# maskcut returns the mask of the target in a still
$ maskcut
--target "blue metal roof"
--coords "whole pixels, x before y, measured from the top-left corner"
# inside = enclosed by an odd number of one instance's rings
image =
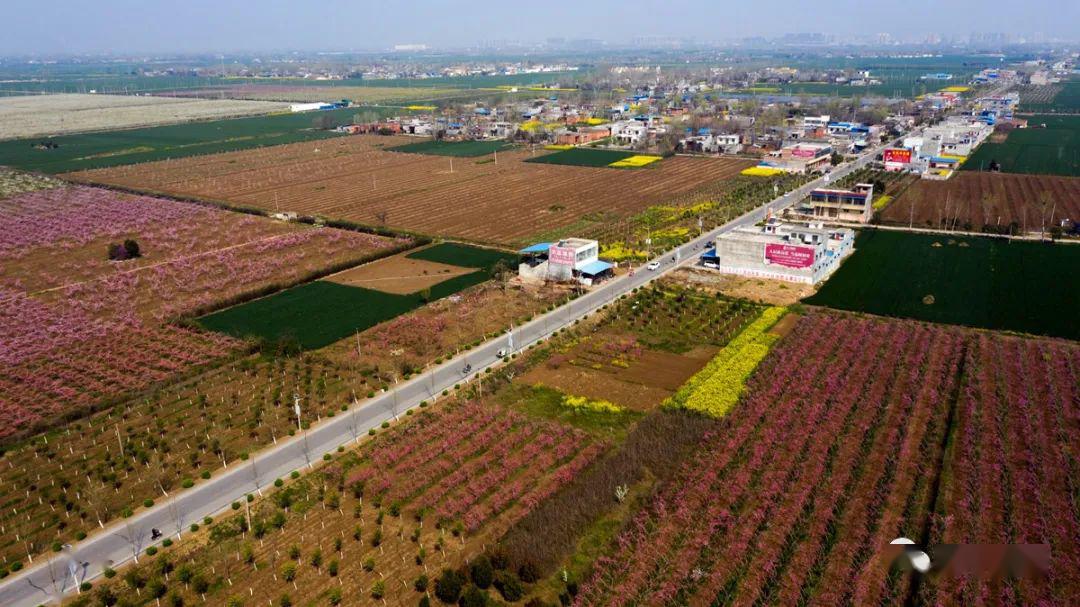
[[[547,253],[552,243],[548,242],[544,243],[538,243],[530,246],[519,251],[519,253],[524,254],[543,253]]]
[[[579,270],[582,274],[596,275],[613,268],[613,264],[598,260],[580,267]]]
[[[939,157],[935,156],[930,159],[932,162],[939,163],[956,163],[959,161],[954,158],[949,158]]]

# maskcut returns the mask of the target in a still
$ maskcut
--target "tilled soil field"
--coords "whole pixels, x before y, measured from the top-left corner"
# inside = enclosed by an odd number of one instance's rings
[[[399,137],[356,136],[268,148],[76,173],[73,178],[167,193],[220,200],[239,205],[325,216],[439,235],[508,244],[521,244],[537,233],[570,226],[593,213],[633,214],[706,183],[730,178],[751,164],[746,160],[674,157],[643,170],[629,171],[524,163],[533,153],[521,151],[474,159],[449,158],[387,152],[382,149],[410,141]]]
[[[1040,229],[1041,224],[1048,227],[1062,218],[1080,218],[1080,178],[1017,174],[979,173],[961,173],[946,181],[921,180],[910,187],[881,213],[883,222],[906,225],[910,222],[917,227],[953,227],[957,229],[980,231],[987,225],[989,231],[1007,231],[1010,224],[1015,222],[1016,231]]]
[[[474,269],[409,258],[402,254],[354,267],[328,277],[327,280],[339,284],[362,287],[390,293],[403,294],[413,293],[432,286],[453,277],[473,272]]]

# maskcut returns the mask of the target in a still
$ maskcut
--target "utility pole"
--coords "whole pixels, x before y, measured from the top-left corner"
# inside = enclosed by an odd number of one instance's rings
[[[298,394],[294,392],[294,412],[297,418],[297,422],[298,432],[302,432],[301,415],[300,398]]]

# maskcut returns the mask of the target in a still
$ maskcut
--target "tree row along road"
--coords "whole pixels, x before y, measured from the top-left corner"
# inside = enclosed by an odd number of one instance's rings
[[[719,234],[762,221],[768,211],[779,211],[806,197],[810,190],[829,182],[822,176],[678,247],[678,262],[674,249],[654,259],[662,264],[657,271],[643,270],[605,282],[584,295],[513,330],[511,335],[502,335],[401,384],[375,398],[352,405],[346,413],[325,420],[244,460],[233,463],[209,480],[190,489],[174,492],[168,499],[125,520],[118,521],[63,552],[46,557],[0,584],[0,605],[8,607],[30,607],[60,600],[64,595],[76,592],[80,582],[99,577],[105,568],[114,568],[142,556],[148,546],[159,544],[166,537],[181,541],[190,525],[210,516],[229,511],[231,504],[272,485],[276,478],[286,478],[292,471],[304,471],[342,445],[356,442],[373,428],[397,417],[423,400],[434,401],[442,391],[462,382],[477,380],[484,369],[498,363],[498,351],[503,348],[518,351],[538,341],[680,265],[694,263],[702,248]],[[858,159],[834,168],[828,180],[836,180],[868,164],[884,146],[864,152]],[[152,540],[151,529],[158,529],[164,536]]]

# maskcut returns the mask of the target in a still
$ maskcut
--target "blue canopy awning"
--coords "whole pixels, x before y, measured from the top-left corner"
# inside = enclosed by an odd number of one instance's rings
[[[519,253],[524,254],[534,254],[547,253],[552,243],[537,243],[519,251]]]
[[[591,262],[579,268],[579,272],[583,274],[595,276],[613,268],[613,264],[598,260],[597,261]]]

